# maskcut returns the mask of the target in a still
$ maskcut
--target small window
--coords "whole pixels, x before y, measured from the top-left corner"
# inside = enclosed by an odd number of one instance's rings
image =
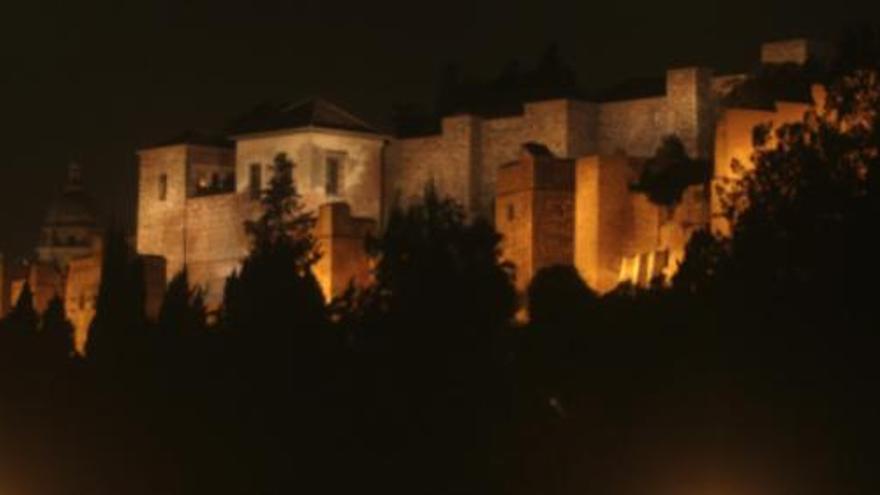
[[[326,172],[325,193],[328,195],[338,195],[339,193],[341,158],[337,156],[328,156],[326,162]]]
[[[509,203],[508,202],[506,214],[507,212],[507,220],[512,222],[515,218],[515,208],[513,203]]]
[[[252,164],[250,167],[249,188],[250,186],[250,198],[255,200],[261,198],[262,176],[262,168],[260,164]]]
[[[160,201],[165,201],[167,197],[168,178],[167,174],[162,173],[159,177],[158,188],[158,197]]]

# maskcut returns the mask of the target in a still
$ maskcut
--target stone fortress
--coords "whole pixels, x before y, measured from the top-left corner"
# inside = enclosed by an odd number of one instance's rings
[[[363,243],[368,233],[377,233],[395,202],[405,204],[419,198],[430,181],[441,194],[456,198],[469,216],[489,218],[502,235],[502,258],[516,265],[516,286],[523,291],[538,269],[555,264],[573,264],[591,287],[604,294],[624,281],[643,286],[656,277],[668,278],[675,272],[691,233],[702,228],[725,229],[716,219],[721,209],[712,184],[736,177],[731,161],[750,164],[754,126],[797,121],[815,102],[803,97],[795,101],[775,100],[760,106],[728,104],[725,97],[749,79],[746,74],[718,75],[703,66],[668,69],[663,87],[649,95],[587,99],[563,98],[521,103],[517,112],[500,115],[461,113],[442,117],[438,133],[406,137],[392,136],[322,98],[289,105],[262,108],[239,120],[224,137],[188,132],[174,139],[138,150],[139,178],[135,251],[146,260],[153,315],[164,283],[186,266],[192,283],[204,288],[209,308],[219,306],[226,277],[237,268],[250,247],[242,222],[256,214],[260,192],[267,186],[274,157],[283,152],[294,162],[294,180],[306,206],[317,213],[316,237],[323,255],[314,269],[327,299],[341,293],[352,283],[362,286],[370,280],[370,262]],[[24,279],[28,279],[42,308],[52,294],[63,294],[80,342],[84,342],[99,278],[100,254],[90,217],[82,215],[74,242],[59,249],[52,234],[40,247],[28,274],[5,274],[3,306],[9,309]],[[710,180],[687,187],[676,205],[658,205],[633,187],[647,159],[670,134],[678,137],[690,157],[714,163]],[[820,46],[801,38],[762,45],[761,64],[801,66],[824,53]],[[44,231],[65,238],[55,214],[50,212]],[[52,266],[56,277],[48,284],[38,273]],[[67,194],[76,189],[78,171],[73,169]],[[70,205],[60,208],[65,212],[77,210]]]

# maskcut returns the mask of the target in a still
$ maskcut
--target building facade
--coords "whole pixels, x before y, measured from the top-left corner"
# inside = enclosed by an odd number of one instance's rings
[[[717,75],[707,67],[670,68],[658,88],[630,97],[618,95],[582,99],[562,98],[521,103],[518,112],[496,115],[461,113],[443,117],[435,134],[395,137],[322,99],[260,108],[238,120],[224,137],[193,132],[138,150],[139,178],[135,248],[160,273],[152,283],[158,287],[186,267],[192,283],[204,289],[208,308],[219,306],[226,278],[239,267],[250,246],[243,223],[258,214],[260,195],[270,181],[274,158],[283,152],[294,164],[294,180],[305,206],[317,216],[315,234],[322,257],[314,268],[327,300],[350,287],[369,284],[371,268],[364,241],[367,235],[378,233],[391,207],[417,201],[428,183],[463,206],[469,216],[490,219],[503,237],[500,256],[516,266],[516,287],[523,292],[539,269],[556,264],[573,264],[592,288],[605,293],[626,282],[641,286],[674,275],[691,234],[702,227],[724,232],[717,185],[737,178],[733,160],[748,169],[751,163],[752,131],[757,124],[778,125],[800,119],[814,102],[776,98],[757,105],[731,103],[728,97],[749,81],[749,74]],[[56,271],[33,268],[29,276],[44,294],[65,293],[71,318],[82,333],[92,317],[87,308],[97,293],[99,256],[89,242],[92,225],[64,226],[58,212],[49,214],[37,255],[43,266],[57,265]],[[673,204],[657,204],[635,186],[649,159],[668,136],[676,136],[689,157],[713,164],[709,178],[686,188]],[[763,44],[760,62],[765,66],[801,67],[823,51],[807,39]],[[16,292],[7,269],[1,289],[8,308]],[[78,183],[77,170],[72,170],[70,184]],[[80,211],[68,204],[63,211]]]

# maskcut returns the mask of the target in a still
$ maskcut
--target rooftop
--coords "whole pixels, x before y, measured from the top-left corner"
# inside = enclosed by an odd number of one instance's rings
[[[233,122],[229,129],[230,135],[239,135],[287,129],[308,128],[315,127],[350,131],[373,134],[383,134],[379,129],[336,105],[322,98],[313,98],[296,103],[266,104],[260,106]]]

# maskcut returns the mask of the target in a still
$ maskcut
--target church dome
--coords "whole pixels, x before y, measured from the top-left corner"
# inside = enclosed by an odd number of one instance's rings
[[[93,204],[82,185],[80,167],[76,164],[71,164],[68,169],[68,177],[61,194],[49,205],[36,251],[39,262],[54,264],[60,268],[66,267],[70,260],[93,254],[100,239],[100,234]]]
[[[81,181],[81,168],[76,164],[71,164],[68,169],[68,177],[62,193],[49,205],[45,219],[44,227],[96,227],[97,221],[92,201],[83,188]]]

